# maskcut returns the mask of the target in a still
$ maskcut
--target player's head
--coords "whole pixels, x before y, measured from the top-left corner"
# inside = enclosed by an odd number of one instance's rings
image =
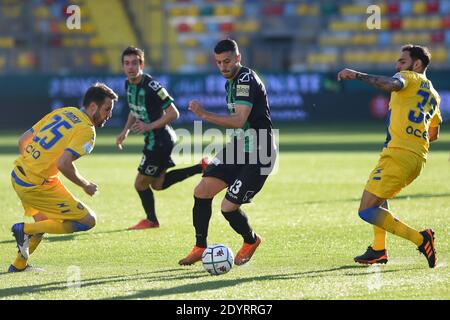
[[[130,46],[124,50],[122,54],[121,59],[123,70],[129,80],[133,80],[139,77],[143,73],[145,57],[144,56],[144,51],[138,48]]]
[[[397,73],[398,72],[406,70],[413,71],[420,73],[424,72],[429,64],[431,59],[431,54],[428,48],[423,46],[409,44],[402,47],[401,55],[396,64]]]
[[[103,127],[107,120],[112,117],[112,112],[114,105],[114,101],[118,101],[118,95],[110,88],[106,85],[102,83],[94,83],[86,92],[83,101],[83,105],[88,115],[96,127]]]
[[[217,43],[214,49],[215,57],[216,64],[223,76],[227,79],[233,79],[236,74],[241,66],[241,57],[237,43],[231,39],[225,39]]]

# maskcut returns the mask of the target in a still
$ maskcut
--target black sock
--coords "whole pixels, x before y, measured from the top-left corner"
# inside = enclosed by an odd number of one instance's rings
[[[256,238],[253,231],[248,222],[248,219],[244,212],[239,208],[237,210],[230,212],[226,212],[222,211],[222,213],[233,229],[243,237],[245,243],[252,244],[256,242]]]
[[[184,180],[196,174],[198,174],[202,172],[202,168],[200,164],[181,169],[173,170],[165,174],[165,178],[161,189],[165,189],[176,183]]]
[[[207,239],[209,223],[212,213],[212,199],[202,199],[194,197],[195,201],[193,209],[193,224],[195,229],[196,235],[196,246],[207,248]]]
[[[138,191],[138,193],[141,199],[142,205],[144,209],[147,216],[147,219],[153,222],[158,223],[158,222],[155,211],[155,205],[154,196],[152,191],[149,186],[149,188],[143,191]]]

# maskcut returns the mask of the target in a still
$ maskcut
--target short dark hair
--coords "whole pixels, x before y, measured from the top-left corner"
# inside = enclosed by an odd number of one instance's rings
[[[122,54],[121,59],[122,65],[124,62],[124,56],[129,55],[133,55],[131,54],[137,55],[139,60],[140,64],[144,64],[145,59],[145,55],[143,50],[136,47],[130,46],[124,50]]]
[[[236,42],[237,41],[227,38],[229,39],[222,40],[217,43],[214,49],[214,51],[216,54],[220,54],[224,52],[227,52],[231,51],[236,53],[237,55],[239,52],[238,46]]]
[[[119,100],[118,99],[118,95],[110,88],[105,84],[103,83],[97,82],[88,89],[85,94],[83,100],[83,105],[84,107],[88,107],[92,102],[96,103],[99,107],[102,105],[106,97],[108,97],[115,101]]]
[[[429,64],[431,60],[431,55],[430,51],[427,47],[418,45],[409,44],[402,46],[402,52],[407,51],[411,54],[410,55],[413,60],[421,60],[422,62],[423,67],[426,68]]]

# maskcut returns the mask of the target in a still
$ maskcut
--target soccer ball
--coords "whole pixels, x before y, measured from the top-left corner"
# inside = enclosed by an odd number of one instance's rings
[[[207,247],[204,251],[202,255],[202,262],[204,267],[206,271],[213,275],[219,275],[224,274],[230,271],[232,267],[234,258],[233,254],[230,248],[222,244],[212,244]]]

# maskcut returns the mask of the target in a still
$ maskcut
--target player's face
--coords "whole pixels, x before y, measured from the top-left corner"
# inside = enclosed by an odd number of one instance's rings
[[[227,51],[229,52],[224,52],[219,54],[215,54],[215,58],[216,64],[220,71],[223,76],[227,79],[233,79],[239,69],[240,65],[241,55],[231,51]]]
[[[129,54],[131,55],[125,55],[123,58],[123,68],[124,72],[130,81],[134,80],[140,76],[143,72],[144,65],[142,64],[141,63],[138,56],[133,54]]]
[[[103,104],[99,107],[97,109],[93,116],[93,121],[95,126],[98,127],[103,127],[107,121],[108,120],[112,117],[112,113],[114,106],[114,102],[111,98],[107,97],[104,100]]]
[[[401,54],[400,58],[397,60],[396,67],[397,72],[404,71],[406,70],[413,71],[414,66],[414,62],[410,56],[409,52],[407,51],[403,51]]]

